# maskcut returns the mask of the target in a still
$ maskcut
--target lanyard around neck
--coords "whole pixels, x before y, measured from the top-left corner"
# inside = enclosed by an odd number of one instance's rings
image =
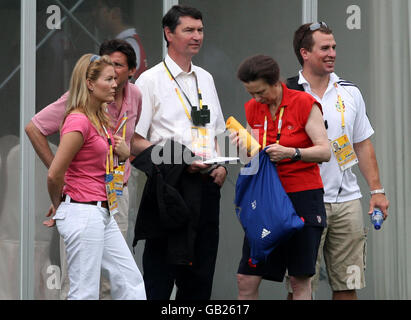
[[[338,91],[338,85],[335,81],[334,86],[337,93],[337,96],[339,108],[338,106],[337,109],[341,114],[341,124],[343,131],[345,127],[345,119],[344,115],[345,111],[345,106],[340,95]]]
[[[107,138],[109,146],[109,154],[107,154],[106,163],[106,173],[107,175],[113,172],[114,170],[113,148],[111,138],[108,132],[105,127],[106,126],[102,126]]]
[[[278,122],[277,131],[277,135],[276,144],[279,144],[279,142],[281,134],[282,123],[282,119],[284,111],[284,107],[282,107],[280,111],[279,119]]]
[[[118,133],[121,129],[123,129],[122,134],[122,136],[125,140],[126,134],[126,123],[128,118],[127,114],[127,110],[123,115],[122,121],[119,124],[115,130],[114,135]]]
[[[276,144],[279,144],[280,139],[281,135],[282,123],[282,119],[284,112],[284,105],[280,110],[279,118],[277,127],[277,131]],[[263,150],[266,146],[267,134],[268,123],[267,120],[267,116],[265,116],[264,126],[263,145]]]
[[[169,77],[171,81],[173,81],[177,84],[178,88],[176,88],[175,89],[178,97],[180,101],[189,120],[191,120],[191,116],[189,111],[188,110],[180,93],[180,90],[189,104],[192,109],[194,105],[192,105],[190,100],[187,96],[183,89],[182,89],[180,85],[171,72],[166,63],[163,59],[163,63]],[[198,95],[199,105],[200,109],[204,108],[203,107],[202,102],[202,95],[198,85],[198,81],[196,76],[194,74],[195,78]]]

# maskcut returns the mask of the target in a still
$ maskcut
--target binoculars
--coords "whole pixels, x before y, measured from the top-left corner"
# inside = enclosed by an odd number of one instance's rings
[[[203,105],[202,109],[198,110],[197,107],[193,106],[191,112],[191,117],[194,125],[197,126],[204,126],[209,123],[210,123],[210,110],[209,110],[207,105]]]

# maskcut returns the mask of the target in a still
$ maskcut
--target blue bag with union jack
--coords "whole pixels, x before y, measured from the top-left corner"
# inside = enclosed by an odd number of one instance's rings
[[[297,215],[293,206],[280,181],[275,165],[270,161],[269,157],[264,150],[241,170],[237,180],[235,197],[236,213],[239,220],[243,228],[251,250],[250,255],[250,263],[255,266],[258,262],[265,261],[267,257],[279,243],[288,239],[296,231],[300,229],[304,226],[303,220]]]

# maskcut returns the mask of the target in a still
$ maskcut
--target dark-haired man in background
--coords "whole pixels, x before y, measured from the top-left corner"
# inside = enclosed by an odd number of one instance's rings
[[[111,39],[121,39],[127,41],[134,49],[136,56],[136,70],[132,82],[138,78],[140,74],[146,70],[148,66],[146,54],[139,35],[137,33],[136,29],[131,25],[131,21],[128,13],[131,8],[131,3],[123,0],[92,0],[97,2],[96,3],[93,13],[94,12],[96,19],[97,26],[104,36],[108,36]]]

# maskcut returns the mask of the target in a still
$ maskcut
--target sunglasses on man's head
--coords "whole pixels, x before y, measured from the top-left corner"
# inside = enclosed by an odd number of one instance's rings
[[[322,27],[328,28],[327,24],[325,22],[321,21],[320,22],[316,22],[311,24],[309,27],[309,28],[311,31],[315,31],[321,28]]]
[[[313,32],[320,29],[322,27],[328,28],[327,24],[325,22],[321,21],[320,22],[316,22],[311,24],[308,29],[305,30],[301,38],[300,43],[300,47],[301,45],[301,44],[305,38],[306,35],[309,30]]]

